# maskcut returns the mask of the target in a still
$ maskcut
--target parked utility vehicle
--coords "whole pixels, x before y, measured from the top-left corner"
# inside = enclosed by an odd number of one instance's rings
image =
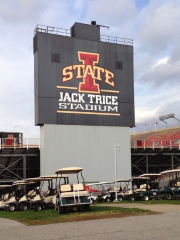
[[[120,183],[120,187],[121,191],[117,194],[117,197],[119,201],[125,200],[129,200],[134,201],[133,190],[131,190],[129,184],[134,180],[130,179],[120,179],[116,181]]]
[[[13,183],[12,187],[12,191],[11,198],[7,201],[6,201],[4,209],[8,211],[22,210],[25,211],[28,209],[28,202],[26,192],[26,188],[27,186],[32,184],[33,185],[36,183],[32,182],[26,182],[25,180],[21,180]]]
[[[147,179],[147,180],[145,188],[141,189],[141,191],[137,192],[136,193],[136,198],[140,200],[147,201],[151,199],[153,200],[156,199],[157,195],[157,191],[159,188],[159,181],[156,180],[162,176],[161,174],[147,173],[149,174],[143,174],[139,176],[142,177],[146,177]]]
[[[58,175],[46,175],[48,176],[43,176],[39,177],[40,187],[41,188],[37,189],[37,193],[35,197],[30,201],[30,208],[34,209],[36,211],[41,211],[42,209],[49,208],[53,208],[55,207],[57,190],[57,186],[53,186],[53,180],[57,180],[59,178]],[[46,182],[47,184],[48,182],[48,186],[46,190],[42,192],[42,189]],[[66,176],[62,175],[64,176],[60,176],[64,179],[65,184],[67,182],[68,178],[67,174]]]
[[[149,184],[148,186],[147,181],[150,179],[147,177],[142,177],[138,176],[140,177],[134,177],[130,179],[133,180],[132,187],[134,200],[146,200],[145,197],[141,197],[140,194],[141,193],[142,193],[148,190],[149,188],[150,190]]]
[[[90,184],[86,184],[86,185],[88,188],[89,195],[88,200],[89,198],[91,202],[97,202],[98,196],[100,193],[100,192],[97,186],[99,185],[96,185],[100,183],[92,183]],[[94,191],[91,191],[92,187]]]
[[[83,168],[77,167],[70,167],[66,168],[63,168],[56,171],[55,173],[61,176],[61,175],[66,174],[76,174],[77,176],[77,182],[72,184],[69,184],[69,180],[67,184],[61,184],[59,180],[59,189],[58,194],[56,200],[56,204],[59,215],[64,213],[68,210],[73,210],[77,211],[78,210],[89,211],[90,209],[90,204],[89,195],[88,191],[84,191],[85,182],[82,173]],[[81,184],[79,181],[79,176],[80,172],[83,181]]]
[[[106,201],[109,202],[110,196],[109,191],[113,190],[112,186],[110,185],[113,184],[114,186],[114,181],[107,181],[109,182],[104,182],[89,184],[86,185],[89,186],[94,186],[92,185],[96,186],[97,190],[97,192],[92,192],[90,193],[89,191],[90,197],[89,197],[91,201],[92,202],[102,202]]]
[[[0,209],[4,209],[6,203],[9,199],[11,196],[11,185],[0,185],[0,193],[1,191],[0,195],[1,193],[0,200]]]
[[[179,185],[180,187],[180,182],[178,182],[178,176],[180,173],[180,169],[172,169],[174,170],[169,170],[161,172],[162,175],[166,175],[169,179],[167,186],[166,186],[162,188],[157,191],[157,198],[159,199],[163,199],[170,200],[174,198],[175,199],[179,199],[180,197],[180,190]]]

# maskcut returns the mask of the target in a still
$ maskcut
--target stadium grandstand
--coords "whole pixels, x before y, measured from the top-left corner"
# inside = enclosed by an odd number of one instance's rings
[[[131,134],[131,145],[132,167],[132,175],[135,176],[144,173],[157,173],[169,169],[176,168],[180,166],[180,127],[172,127],[165,129],[161,129],[154,131],[150,131],[142,132],[134,134]]]

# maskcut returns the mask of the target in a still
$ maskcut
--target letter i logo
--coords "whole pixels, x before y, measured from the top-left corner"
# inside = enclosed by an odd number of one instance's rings
[[[96,93],[100,93],[99,86],[99,84],[95,84],[95,78],[93,66],[97,63],[99,62],[99,54],[94,53],[82,52],[78,52],[79,61],[82,61],[84,65],[83,76],[83,82],[79,84],[79,92],[87,92]]]

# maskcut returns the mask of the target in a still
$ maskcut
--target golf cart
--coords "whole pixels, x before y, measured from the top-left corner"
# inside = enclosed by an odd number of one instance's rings
[[[109,197],[108,201],[114,201],[115,199],[116,191],[116,187],[115,187],[109,191]],[[122,190],[121,184],[118,188],[117,186],[117,194],[119,194]],[[118,184],[118,181],[117,182]]]
[[[32,182],[27,182],[24,180],[20,180],[22,181],[16,181],[12,186],[12,193],[11,198],[7,201],[6,201],[4,209],[8,211],[22,210],[25,211],[28,209],[28,194],[33,193],[33,191],[29,191],[27,195],[26,194],[25,187],[26,189],[27,185],[33,185],[36,183]]]
[[[59,183],[59,189],[58,194],[56,200],[56,206],[59,214],[63,214],[64,213],[68,210],[75,210],[75,211],[79,210],[90,211],[90,200],[88,199],[89,195],[88,191],[84,191],[85,182],[82,173],[83,168],[77,167],[69,167],[67,168],[63,168],[56,171],[55,173],[60,175],[65,174],[76,174],[77,176],[77,183],[71,184],[70,186],[69,181],[65,184],[60,184],[60,180]],[[79,183],[79,178],[78,174],[81,173],[81,178],[82,176],[83,183]]]
[[[97,202],[98,196],[100,193],[98,189],[97,187],[99,183],[94,183],[90,184],[86,184],[86,186],[88,189],[89,195],[88,200],[89,198],[91,202]],[[92,191],[92,189],[93,185],[95,188],[93,188],[94,191]],[[96,187],[97,189],[95,189]]]
[[[116,181],[119,182],[120,182],[120,189],[122,189],[117,195],[117,197],[119,201],[125,200],[129,200],[134,201],[133,190],[132,191],[129,187],[129,183],[130,183],[134,180],[130,179],[120,179]],[[125,186],[122,188],[121,184],[124,183]]]
[[[142,200],[146,201],[150,199],[145,197],[147,196],[142,193],[149,191],[147,190],[150,190],[150,186],[147,183],[147,182],[149,179],[148,177],[144,177],[140,176],[138,177],[134,177],[130,179],[133,180],[133,184],[132,187],[134,200]]]
[[[180,187],[180,182],[178,182],[178,174],[180,173],[180,169],[172,169],[174,170],[169,170],[161,172],[162,175],[168,175],[169,179],[168,184],[164,187],[158,190],[157,193],[157,199],[163,199],[170,200],[174,198],[175,199],[179,199],[180,197],[180,192],[179,185]],[[172,180],[171,178],[172,176]]]
[[[30,201],[30,208],[34,209],[36,211],[41,211],[42,209],[49,208],[53,208],[55,207],[57,190],[57,185],[54,189],[53,184],[53,179],[55,179],[60,178],[56,175],[49,175],[47,176],[43,176],[39,177],[40,187],[41,188],[37,189],[37,193],[35,197]],[[43,192],[41,192],[41,190],[45,182],[48,182],[48,188]],[[68,180],[68,176],[64,176],[64,175],[60,177],[63,178],[65,184]]]
[[[162,176],[160,175],[162,174],[147,173],[149,174],[144,174],[140,175],[140,177],[144,177],[147,178],[146,187],[147,188],[143,188],[140,192],[137,193],[136,191],[136,198],[138,198],[140,200],[147,201],[151,199],[153,200],[156,199],[157,195],[157,191],[159,188],[159,181],[157,181],[155,180]]]
[[[5,205],[5,204],[9,199],[11,195],[11,185],[0,185],[0,195],[1,193],[0,200],[1,198],[0,203],[0,209],[4,209]]]
[[[112,188],[110,184],[114,183],[114,181],[110,181],[106,182],[103,182],[91,184],[87,184],[87,186],[91,186],[95,185],[97,188],[97,192],[89,192],[90,196],[89,198],[91,201],[92,202],[96,201],[98,202],[102,202],[106,201],[109,202],[109,196],[110,198],[109,191],[113,189]]]

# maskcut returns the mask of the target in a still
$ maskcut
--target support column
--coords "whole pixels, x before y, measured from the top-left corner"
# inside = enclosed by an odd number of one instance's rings
[[[174,169],[174,155],[172,153],[171,158],[171,169]]]
[[[146,155],[146,173],[148,173],[148,155]]]
[[[26,156],[23,156],[23,179],[26,179]]]

